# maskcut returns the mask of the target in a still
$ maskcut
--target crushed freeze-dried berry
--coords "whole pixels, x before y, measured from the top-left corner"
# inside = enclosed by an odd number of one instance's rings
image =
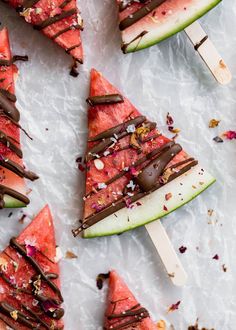
[[[188,247],[182,246],[179,248],[179,252],[183,254],[184,253],[186,252],[187,248]]]

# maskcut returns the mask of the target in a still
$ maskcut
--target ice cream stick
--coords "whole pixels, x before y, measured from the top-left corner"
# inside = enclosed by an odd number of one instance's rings
[[[157,220],[145,226],[152,241],[155,246],[167,272],[167,273],[174,285],[179,286],[184,286],[187,280],[187,275],[177,255],[167,234],[160,220]]]
[[[219,83],[224,85],[230,83],[232,76],[228,67],[216,49],[214,45],[205,32],[202,28],[200,24],[196,21],[185,29],[186,34],[191,41],[194,47],[208,67],[215,78]]]

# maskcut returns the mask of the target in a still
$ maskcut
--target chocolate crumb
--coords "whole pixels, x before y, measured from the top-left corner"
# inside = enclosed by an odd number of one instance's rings
[[[9,219],[12,215],[13,213],[14,212],[10,212],[8,216]]]
[[[23,224],[26,217],[26,213],[25,215],[24,213],[18,221],[19,223]]]
[[[97,288],[100,290],[103,288],[104,281],[109,278],[110,274],[109,272],[107,273],[102,273],[97,276],[96,281]]]
[[[217,260],[219,260],[219,257],[217,253],[212,259]]]
[[[187,248],[188,247],[182,246],[179,248],[179,252],[183,254],[184,253],[186,252]]]
[[[222,270],[225,272],[227,272],[227,266],[226,268],[225,264],[222,265]]]
[[[223,143],[224,142],[223,139],[218,136],[214,137],[213,140],[217,143]]]

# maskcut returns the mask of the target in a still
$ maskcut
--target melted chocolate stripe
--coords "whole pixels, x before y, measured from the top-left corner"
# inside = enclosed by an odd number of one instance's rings
[[[104,151],[112,145],[115,142],[110,139],[112,138],[105,138],[103,141],[97,144],[89,150],[86,159],[86,161],[89,161],[95,159],[97,154],[99,154]],[[126,132],[128,131],[124,131],[116,135],[116,141],[117,141],[132,133]],[[137,126],[143,123],[146,119],[145,117],[141,116],[136,118],[136,126]]]
[[[141,173],[135,178],[135,181],[139,186],[142,190],[147,192],[151,190],[156,184],[157,181],[159,177],[162,173],[167,165],[182,149],[182,147],[178,144],[174,144],[171,148],[160,155],[159,155],[145,167]]]
[[[126,207],[125,199],[122,197],[117,200],[117,201],[112,203],[106,208],[99,212],[92,215],[87,218],[85,218],[84,222],[78,228],[74,230],[72,230],[74,237],[78,236],[80,233],[93,225],[102,220],[108,216],[113,214],[121,209]],[[171,181],[185,173],[193,167],[197,165],[199,163],[196,161],[192,161],[192,162],[184,167],[179,171],[172,174],[168,179],[167,183],[171,182]],[[158,182],[155,187],[151,190],[147,192],[140,192],[133,196],[129,198],[132,204],[133,203],[135,202],[163,186],[164,185]]]
[[[1,93],[8,99],[13,102],[16,102],[17,100],[15,95],[4,89],[1,89],[0,87],[0,93]]]
[[[81,46],[81,43],[77,44],[76,44],[66,49],[66,53],[69,53],[76,48]]]
[[[9,196],[14,198],[20,201],[26,205],[28,205],[30,201],[27,196],[24,195],[20,193],[15,190],[8,187],[0,184],[0,209],[3,208],[4,208],[5,204],[4,199],[4,195],[9,195]]]
[[[17,320],[14,321],[16,321],[22,324],[23,324],[31,329],[35,329],[35,324],[29,320],[31,319],[32,321],[32,318],[26,315],[15,308],[9,304],[5,302],[0,302],[0,312],[11,318],[12,318],[11,313],[13,312],[17,312]]]
[[[94,137],[88,139],[89,142],[92,142],[100,140],[114,136],[114,134],[125,132],[129,125],[135,125],[135,126],[143,123],[146,119],[146,117],[144,116],[140,116],[133,119],[129,120],[123,123],[109,129],[100,133]]]
[[[4,322],[6,325],[10,327],[10,329],[17,330],[21,330],[21,329],[20,327],[16,327],[15,325],[13,326],[5,316],[0,314],[0,320]],[[13,319],[12,320],[13,322]]]
[[[33,139],[21,125],[15,121],[13,119],[3,112],[4,111],[0,109],[0,116],[4,116],[20,129],[22,130],[29,139],[33,140]]]
[[[149,32],[147,31],[143,31],[139,34],[133,39],[129,42],[127,43],[123,43],[123,44],[121,48],[121,50],[122,50],[125,55],[128,47],[128,46],[137,40],[140,39],[135,49],[136,49],[141,41],[141,39]]]
[[[21,149],[18,148],[15,143],[12,142],[13,139],[9,136],[7,136],[4,132],[0,130],[0,142],[3,144],[12,151],[20,158],[24,157],[23,156]]]
[[[143,7],[137,11],[120,22],[119,27],[121,31],[122,31],[134,24],[147,15],[167,0],[153,0],[147,5]]]
[[[63,13],[53,16],[55,17],[50,17],[46,19],[38,24],[34,25],[34,28],[38,30],[41,30],[63,19],[73,15],[77,13],[77,9],[75,8],[70,10],[62,12]]]
[[[34,173],[30,171],[26,171],[23,167],[11,160],[3,157],[3,156],[0,155],[0,166],[4,167],[18,175],[18,176],[27,178],[28,179],[32,181],[37,180],[39,177]]]
[[[33,257],[28,256],[26,250],[19,244],[17,242],[15,238],[12,238],[10,241],[10,246],[14,248],[23,256],[42,277],[43,280],[48,283],[52,290],[57,293],[61,301],[62,302],[63,302],[63,298],[59,289],[56,284],[49,279],[40,266],[34,259]]]
[[[68,4],[72,1],[70,0],[64,0],[60,5],[59,7],[62,9]]]
[[[49,330],[52,329],[51,326],[41,319],[37,314],[38,313],[36,313],[27,306],[23,304],[22,303],[22,307],[33,317],[35,317],[33,318],[45,327],[45,328]]]
[[[124,101],[124,99],[122,95],[118,94],[106,94],[108,95],[95,96],[87,98],[86,102],[91,106],[104,105],[108,105],[112,104],[123,103]]]
[[[14,104],[10,102],[6,96],[1,92],[0,93],[0,108],[2,108],[5,113],[11,118],[15,121],[18,122],[20,119],[20,115],[19,111],[15,106]]]
[[[14,55],[10,60],[0,59],[0,66],[11,66],[14,62],[19,61],[28,61],[28,56]]]
[[[31,8],[39,2],[39,0],[24,0],[23,3],[23,9],[26,9]]]
[[[206,35],[206,36],[202,38],[203,39],[199,41],[194,47],[194,48],[197,52],[198,50],[205,42],[208,38],[208,35]]]
[[[55,39],[65,33],[69,31],[74,29],[83,30],[83,27],[81,25],[77,24],[77,25],[70,26],[60,31],[59,31],[54,35],[53,35],[52,39]]]
[[[132,316],[137,316],[141,314],[146,314],[148,318],[148,314],[149,315],[146,309],[142,307],[138,309],[134,309],[134,308],[130,310],[127,310],[119,314],[114,313],[106,317],[109,319],[122,318],[124,318]]]

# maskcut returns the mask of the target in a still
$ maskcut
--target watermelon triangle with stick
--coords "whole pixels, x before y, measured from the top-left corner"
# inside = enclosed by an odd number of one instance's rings
[[[15,91],[15,81],[19,72],[14,62],[17,60],[27,60],[27,57],[23,56],[12,56],[10,48],[8,33],[7,28],[0,29],[0,174],[1,178],[0,191],[0,208],[11,208],[24,207],[30,202],[27,196],[25,178],[34,181],[39,177],[34,173],[25,169],[23,162],[23,155],[20,143],[20,130],[22,130],[28,135],[19,123],[20,119],[20,113],[15,104],[16,100]]]
[[[230,82],[232,78],[231,74],[227,66],[210,39],[197,20],[222,1],[220,0],[132,0],[116,0],[119,8],[119,27],[121,31],[122,39],[122,49],[124,53],[134,52],[148,47],[158,43],[172,36],[178,32],[184,30],[194,47],[208,67],[215,78],[220,84],[226,84]]]
[[[155,220],[163,217],[191,200],[211,185],[215,180],[210,174],[201,167],[195,159],[187,154],[179,144],[161,134],[156,123],[149,120],[144,116],[112,85],[100,73],[93,69],[91,75],[90,97],[86,100],[89,104],[88,115],[88,143],[86,157],[86,189],[84,199],[84,214],[79,227],[73,231],[74,237],[82,233],[85,238],[97,237],[118,234],[145,225],[156,247],[161,254],[169,275],[176,272],[175,262],[177,258],[171,245],[161,225],[148,224]],[[168,252],[172,257],[173,263],[166,265],[167,256],[163,255],[167,249],[163,248],[168,246]],[[162,237],[163,243],[158,238],[158,232]]]
[[[61,306],[63,300],[60,289],[59,270],[56,254],[56,246],[54,228],[52,216],[49,207],[45,206],[40,212],[32,221],[21,233],[18,237],[12,237],[8,245],[0,255],[0,329],[5,330],[10,328],[19,330],[34,329],[63,329],[63,323],[62,318],[64,314],[64,310]]]

